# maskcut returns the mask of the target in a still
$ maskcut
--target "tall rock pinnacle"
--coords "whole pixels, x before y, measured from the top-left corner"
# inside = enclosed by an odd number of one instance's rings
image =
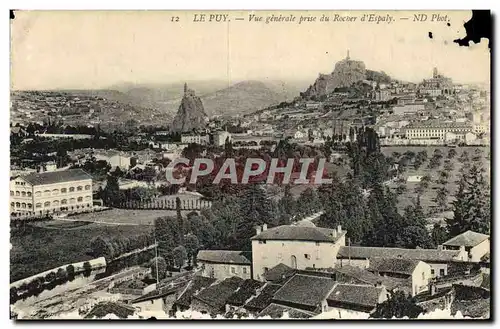
[[[187,83],[184,83],[184,94],[180,105],[176,115],[172,124],[172,131],[177,132],[184,132],[191,131],[194,129],[201,129],[205,127],[208,118],[205,112],[201,99],[195,95],[195,91],[188,88]]]

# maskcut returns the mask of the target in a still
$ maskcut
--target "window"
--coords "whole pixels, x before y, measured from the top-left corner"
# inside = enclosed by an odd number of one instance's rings
[[[234,274],[236,273],[236,268],[235,267],[231,267],[231,273]]]
[[[77,191],[82,191],[83,189],[83,187],[82,186],[78,186],[77,189]]]
[[[19,208],[21,206],[19,202],[16,202],[16,207]]]
[[[32,208],[32,204],[30,202],[29,204],[28,202],[27,207],[31,209]]]
[[[70,204],[74,204],[76,201],[76,199],[75,198],[71,198],[70,200]]]
[[[259,240],[259,244],[266,244],[266,240]]]
[[[425,280],[425,272],[422,272],[422,280]]]
[[[264,273],[266,273],[270,270],[269,269],[268,267],[264,267]]]
[[[35,192],[35,196],[38,197],[42,196],[41,195],[41,193],[42,192],[39,191]]]
[[[77,200],[79,202],[83,202],[83,197],[78,197]]]
[[[86,196],[85,199],[86,201],[90,201],[91,199],[91,197],[90,196]]]
[[[67,203],[67,199],[62,199],[61,201],[61,205],[66,205]]]
[[[90,190],[91,186],[90,185],[86,185],[85,188],[85,190]]]
[[[317,247],[318,246],[321,244],[318,242],[315,243]]]
[[[22,197],[26,197],[26,192],[24,191],[21,193]]]
[[[445,274],[445,270],[444,269],[440,269],[440,276],[444,276]]]
[[[75,190],[75,188],[74,187],[70,187],[69,190],[69,192],[74,192]]]
[[[53,201],[53,206],[59,206],[59,202],[60,201],[57,200]]]
[[[245,267],[243,267],[242,272],[243,270],[243,274],[247,274],[247,268]]]
[[[15,205],[15,203],[13,202],[11,202],[11,206],[14,207]]]
[[[22,203],[22,208],[26,208],[26,203]]]
[[[36,203],[35,207],[36,205],[36,208],[41,208],[42,206],[42,204],[40,203]]]
[[[59,194],[59,190],[57,189],[53,189],[52,191],[52,195],[58,195]]]
[[[61,188],[61,193],[67,193],[67,188]]]
[[[304,256],[306,259],[310,259],[310,255],[308,254],[304,254]]]
[[[44,203],[44,207],[50,207],[50,202],[48,201]]]
[[[18,191],[15,192],[16,196],[20,196],[20,192]]]
[[[30,197],[32,196],[32,193],[31,192],[27,192],[27,196]]]
[[[431,275],[434,275],[435,274],[435,270],[433,269],[431,269]]]

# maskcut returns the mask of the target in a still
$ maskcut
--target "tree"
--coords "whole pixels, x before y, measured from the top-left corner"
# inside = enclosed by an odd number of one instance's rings
[[[50,283],[51,282],[55,281],[57,277],[55,272],[52,272],[48,273],[45,277],[45,281]]]
[[[75,269],[73,265],[71,264],[69,264],[66,268],[67,276],[68,274],[68,278],[71,282],[74,279],[75,275]]]
[[[284,190],[284,196],[280,199],[278,203],[279,217],[279,225],[287,225],[291,223],[292,216],[296,213],[296,202],[291,193],[291,189],[289,184],[286,184]]]
[[[107,179],[106,186],[103,192],[104,198],[103,200],[106,205],[111,206],[115,205],[120,202],[120,193],[118,181],[118,177],[114,175],[109,175],[108,173]]]
[[[90,243],[92,254],[96,257],[113,257],[115,253],[113,246],[108,239],[106,239],[100,236],[97,236],[92,239]]]
[[[187,234],[185,237],[184,242],[187,254],[188,261],[190,266],[194,264],[195,264],[195,260],[197,253],[199,249],[199,241],[197,237],[193,234]]]
[[[149,266],[151,269],[151,274],[153,279],[155,279],[158,277],[159,280],[163,280],[166,276],[167,272],[167,265],[165,259],[162,257],[155,257],[155,258],[151,260]]]
[[[397,291],[392,293],[390,298],[382,303],[377,305],[375,312],[370,316],[373,318],[380,318],[385,319],[400,318],[407,317],[411,319],[416,318],[425,310],[416,304],[414,298],[413,298],[402,291]]]
[[[185,247],[181,245],[180,245],[173,249],[173,256],[175,264],[178,268],[180,270],[184,264],[187,258],[187,252]]]
[[[321,209],[322,207],[316,192],[312,188],[308,187],[301,193],[297,200],[296,205],[297,209],[297,213],[303,216],[311,215]]]
[[[431,234],[431,238],[434,245],[435,246],[441,245],[443,243],[448,240],[448,233],[447,233],[445,228],[443,228],[440,224],[436,223],[435,225],[434,223],[433,229]]]
[[[416,225],[412,225],[403,228],[397,236],[395,245],[393,246],[403,248],[414,249],[418,247],[421,248],[432,248],[432,242],[430,238],[426,228]]]
[[[469,171],[463,174],[459,182],[459,187],[453,203],[454,213],[454,217],[447,220],[447,226],[450,236],[455,236],[468,230],[471,230],[480,233],[489,234],[491,217],[490,208],[490,202],[489,187],[484,178],[482,170],[476,165],[472,165]]]
[[[452,149],[449,149],[447,157],[449,158],[447,159],[451,159],[454,158],[457,154],[456,150],[454,148],[450,148]]]
[[[446,210],[448,205],[448,202],[447,197],[449,193],[446,187],[444,186],[443,186],[439,188],[436,193],[436,202],[439,210],[442,211]]]

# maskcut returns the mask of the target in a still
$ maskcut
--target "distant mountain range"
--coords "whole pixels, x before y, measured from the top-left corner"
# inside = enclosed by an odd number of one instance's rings
[[[231,116],[250,113],[277,103],[291,100],[298,95],[305,83],[296,82],[288,83],[277,81],[268,81],[264,82],[251,80],[239,82],[229,86],[227,82],[219,80],[210,80],[206,81],[187,81],[188,85],[201,97],[205,111],[208,116],[220,115],[225,116]],[[107,97],[117,101],[129,103],[133,105],[148,108],[156,108],[174,116],[182,100],[184,81],[183,83],[144,85],[124,84],[112,86],[106,91]],[[96,91],[100,94],[104,91]]]

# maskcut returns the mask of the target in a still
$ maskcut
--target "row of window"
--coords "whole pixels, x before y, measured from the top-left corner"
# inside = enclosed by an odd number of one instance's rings
[[[82,197],[77,197],[79,198],[63,199],[61,201],[57,200],[53,201],[52,203],[49,201],[44,202],[43,205],[44,208],[53,207],[58,207],[59,205],[63,205],[72,204],[84,202],[84,198]],[[20,208],[32,208],[32,204],[30,203],[11,202],[11,206],[13,207]],[[36,203],[35,206],[37,208],[42,208],[42,203]],[[86,202],[91,201],[91,197],[86,195],[85,200]]]
[[[42,191],[44,196],[50,196],[59,195],[59,193],[64,194],[69,192],[70,193],[75,192],[75,187],[70,187],[69,189],[65,188],[49,190]],[[32,193],[31,192],[19,191],[10,191],[10,195],[13,196],[31,197]],[[76,191],[80,192],[81,191],[85,190],[87,191],[91,189],[91,185],[86,185],[85,187],[81,186],[76,187]],[[36,193],[35,191],[35,196],[39,197],[42,196],[42,192],[41,191],[37,191]]]

